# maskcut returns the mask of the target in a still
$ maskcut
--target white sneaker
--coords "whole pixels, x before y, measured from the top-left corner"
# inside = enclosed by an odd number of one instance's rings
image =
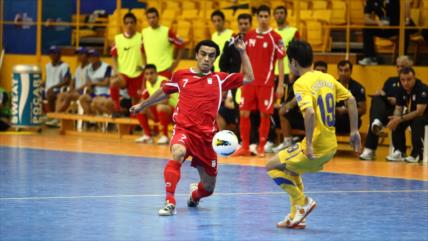
[[[375,158],[375,154],[374,150],[368,148],[364,148],[364,149],[361,155],[359,156],[361,160],[374,160]]]
[[[389,155],[385,158],[389,161],[404,161],[404,157],[403,153],[400,152],[402,151],[396,150],[391,154]]]
[[[144,134],[144,135],[139,138],[138,138],[134,141],[138,143],[143,143],[152,144],[153,142],[153,141],[152,137],[149,136]]]
[[[381,121],[378,119],[374,119],[371,126],[371,130],[375,135],[379,135],[379,134],[382,130],[383,129],[383,125]]]
[[[278,222],[276,226],[279,228],[287,228],[298,229],[302,229],[306,228],[306,220],[304,219],[298,224],[293,227],[290,226],[290,225],[292,221],[290,217],[290,214],[286,214],[288,215],[282,221]]]
[[[306,204],[302,206],[299,205],[295,205],[296,209],[296,213],[294,218],[291,222],[289,226],[291,228],[293,228],[300,224],[312,211],[316,206],[316,202],[311,198],[310,197],[306,197]]]
[[[264,152],[267,153],[273,153],[273,149],[274,143],[269,141],[264,145]]]
[[[414,157],[410,155],[411,156],[409,156],[404,159],[406,161],[404,162],[413,163],[418,163],[420,158],[419,159],[419,155],[415,157]]]
[[[59,127],[59,120],[57,119],[49,119],[51,120],[47,120],[45,123],[46,126],[51,127]]]
[[[378,65],[378,63],[376,59],[377,58],[364,57],[366,58],[364,58],[361,60],[357,62],[361,65]]]
[[[191,183],[190,186],[190,193],[189,198],[187,202],[188,207],[197,207],[199,203],[199,201],[193,201],[192,196],[193,191],[197,190],[198,188],[198,183]]]
[[[272,149],[274,153],[277,153],[284,149],[285,149],[292,145],[292,141],[285,141],[283,142],[277,146]]]
[[[171,216],[176,214],[176,212],[175,205],[167,202],[164,207],[160,209],[158,213],[160,217],[161,216]]]
[[[257,144],[250,144],[249,147],[249,149],[252,155],[257,155]]]
[[[161,145],[168,144],[169,144],[169,138],[167,136],[163,135],[157,140],[157,144]]]

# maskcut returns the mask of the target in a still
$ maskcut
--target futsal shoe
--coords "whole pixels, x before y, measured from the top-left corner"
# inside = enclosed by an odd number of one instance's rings
[[[363,152],[362,153],[359,157],[361,160],[374,160],[375,158],[375,153],[373,149],[368,148],[364,148]]]
[[[390,161],[400,162],[404,161],[405,156],[404,155],[401,151],[397,150],[394,151],[394,152],[386,157],[387,160]]]
[[[187,206],[190,207],[197,207],[199,203],[199,201],[195,201],[192,199],[192,195],[193,191],[197,190],[198,188],[198,183],[191,183],[190,186],[190,193],[189,198],[187,202]]]
[[[264,146],[260,146],[260,144],[257,148],[257,156],[260,157],[265,157],[265,153]]]
[[[176,212],[175,205],[167,202],[164,207],[160,209],[158,213],[160,217],[161,216],[171,216],[176,214]]]
[[[302,206],[298,205],[296,205],[296,213],[294,219],[292,220],[290,224],[290,228],[293,228],[301,223],[312,211],[316,206],[316,203],[312,198],[308,197],[306,199],[306,204]]]
[[[292,219],[291,221],[290,214],[289,214],[285,217],[286,218],[278,223],[277,224],[277,228],[283,228],[298,229],[302,229],[306,228],[306,220],[304,219],[298,224],[293,227],[291,225]]]
[[[251,153],[249,149],[245,149],[242,147],[241,147],[235,151],[232,155],[233,156],[251,156]]]
[[[157,140],[157,144],[160,145],[164,145],[169,144],[169,138],[167,136],[163,135]]]
[[[153,141],[152,137],[149,136],[144,134],[144,135],[139,138],[138,137],[135,141],[136,143],[140,143],[153,144]]]
[[[405,158],[405,162],[410,163],[418,163],[420,158],[419,159],[419,155],[418,155],[415,157],[411,155]]]

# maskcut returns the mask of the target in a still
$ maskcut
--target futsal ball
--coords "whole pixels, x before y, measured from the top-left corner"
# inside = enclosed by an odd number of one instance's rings
[[[227,130],[223,130],[216,133],[212,141],[212,146],[214,150],[218,155],[223,156],[228,156],[234,153],[238,145],[238,139],[236,135],[231,131]]]

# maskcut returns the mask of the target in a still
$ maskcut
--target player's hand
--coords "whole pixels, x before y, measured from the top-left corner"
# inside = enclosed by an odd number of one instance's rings
[[[246,46],[243,40],[239,37],[235,39],[234,45],[237,50],[241,53],[245,52],[246,48]]]
[[[145,107],[144,107],[143,103],[139,103],[139,104],[134,105],[129,109],[130,113],[134,115],[142,111],[142,109],[143,111]]]
[[[284,88],[280,87],[277,87],[276,93],[276,97],[279,99],[281,99],[284,95]]]
[[[313,146],[311,145],[307,145],[305,150],[305,154],[309,159],[313,159],[315,158],[313,152]]]
[[[388,117],[390,120],[387,125],[387,128],[391,130],[392,131],[394,131],[401,122],[401,117],[395,116],[390,116]]]
[[[360,152],[361,146],[361,138],[359,132],[360,131],[350,132],[350,144],[354,151],[358,153]]]

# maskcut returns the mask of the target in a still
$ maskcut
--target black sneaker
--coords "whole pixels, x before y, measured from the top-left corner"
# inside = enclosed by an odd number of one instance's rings
[[[190,184],[190,193],[189,198],[187,202],[188,207],[197,207],[199,203],[199,201],[197,201],[197,202],[192,199],[192,195],[193,191],[197,190],[198,189],[198,185],[197,183],[194,183]]]

